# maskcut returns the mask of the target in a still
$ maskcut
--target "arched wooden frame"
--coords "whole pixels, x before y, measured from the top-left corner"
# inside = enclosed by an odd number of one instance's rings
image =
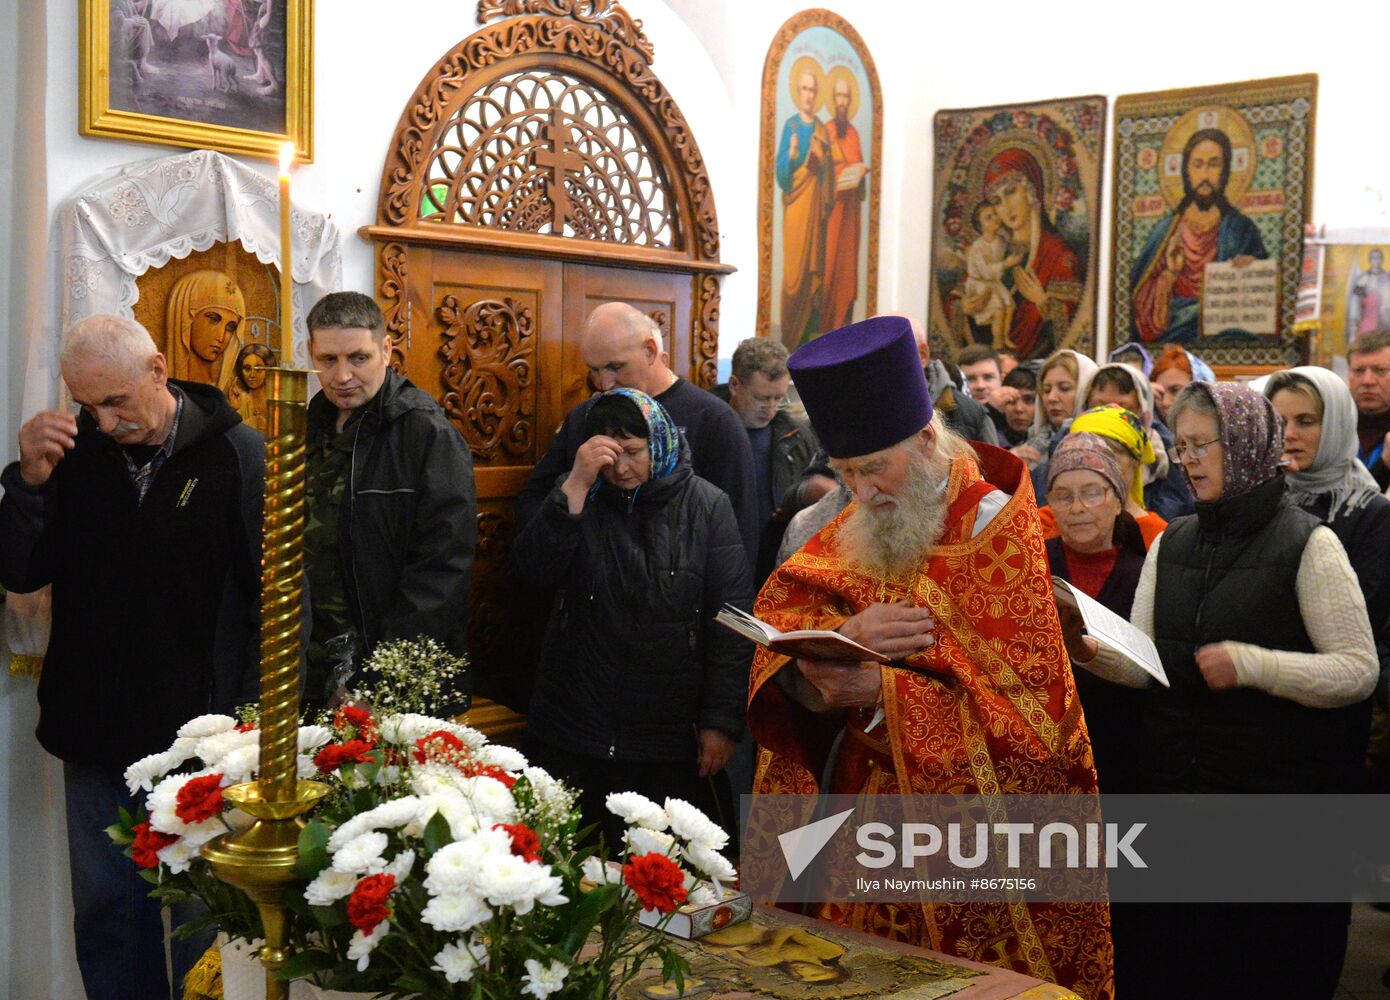
[[[757,329],[759,336],[770,336],[772,316],[773,238],[775,183],[777,81],[784,55],[797,36],[811,27],[828,27],[847,40],[861,60],[869,83],[875,118],[869,149],[871,170],[868,175],[869,191],[868,253],[865,298],[867,316],[877,311],[878,252],[880,219],[880,178],[882,167],[882,91],[874,62],[861,36],[845,19],[829,10],[817,8],[799,12],[785,22],[774,37],[765,61],[761,90],[760,162],[759,171],[759,251]]]
[[[480,29],[445,55],[422,79],[397,125],[383,171],[377,223],[360,231],[379,245],[378,287],[390,334],[399,339],[412,325],[405,246],[414,243],[690,273],[692,280],[691,381],[709,388],[717,379],[719,276],[734,269],[719,262],[719,235],[712,189],[702,155],[682,112],[650,67],[652,49],[635,22],[613,0],[481,0],[479,19],[505,18]],[[475,94],[505,75],[536,68],[565,72],[605,93],[642,134],[665,176],[673,198],[675,248],[664,249],[418,219],[428,160],[459,107]]]

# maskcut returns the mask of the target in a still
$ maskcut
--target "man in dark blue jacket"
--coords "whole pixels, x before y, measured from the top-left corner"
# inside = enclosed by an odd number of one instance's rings
[[[52,632],[38,689],[40,716],[37,735],[46,750],[63,760],[78,962],[88,997],[121,1000],[169,996],[160,911],[134,864],[113,848],[103,829],[115,821],[118,805],[135,812],[122,772],[137,759],[169,748],[181,724],[203,713],[229,711],[255,698],[258,576],[264,452],[262,436],[244,424],[216,387],[172,380],[148,332],[132,319],[94,315],[75,326],[63,340],[61,374],[81,412],[43,411],[24,424],[19,435],[20,458],[0,474],[0,585],[22,594],[52,584]],[[177,983],[206,946],[186,939],[172,942]]]
[[[467,443],[433,398],[389,367],[392,346],[381,310],[369,296],[354,292],[332,292],[318,302],[307,317],[311,353],[323,389],[310,402],[307,466],[309,518],[305,540],[312,623],[307,652],[306,703],[323,705],[382,640],[433,638],[459,656],[467,653],[468,587],[475,546],[477,507],[472,461]],[[466,708],[467,679],[462,677],[447,702],[435,707],[440,715]]]

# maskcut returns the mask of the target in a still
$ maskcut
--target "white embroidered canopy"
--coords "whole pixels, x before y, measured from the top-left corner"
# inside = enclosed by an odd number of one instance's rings
[[[87,316],[103,313],[132,317],[138,294],[137,279],[148,271],[220,243],[236,241],[264,264],[280,265],[278,187],[275,181],[232,159],[212,151],[198,150],[116,167],[85,184],[56,210],[53,230],[55,266],[52,272],[60,321],[55,328],[32,331],[24,397],[25,415],[56,405],[62,394],[57,357],[61,331]],[[321,213],[292,208],[293,352],[295,364],[308,367],[306,317],[309,306],[342,284],[338,226]],[[34,665],[25,658],[42,656],[48,641],[48,606],[46,590],[34,595],[9,595],[5,608],[5,627],[16,664]]]

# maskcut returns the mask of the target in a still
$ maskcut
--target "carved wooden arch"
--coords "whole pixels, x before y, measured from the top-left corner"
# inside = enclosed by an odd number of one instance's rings
[[[410,324],[406,246],[414,242],[690,273],[692,282],[691,380],[708,387],[715,383],[718,340],[719,276],[734,269],[719,262],[720,241],[712,187],[699,147],[678,105],[651,69],[652,47],[635,21],[613,0],[480,0],[479,20],[487,23],[441,58],[418,85],[399,121],[383,169],[377,224],[361,232],[379,244],[378,288],[389,330],[399,340]],[[640,134],[664,175],[673,200],[671,246],[657,247],[419,218],[431,158],[457,109],[487,86],[509,74],[536,67],[563,72],[585,82],[609,98]]]

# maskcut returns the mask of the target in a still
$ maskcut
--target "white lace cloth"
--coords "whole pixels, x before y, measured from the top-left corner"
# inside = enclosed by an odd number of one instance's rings
[[[237,241],[262,263],[280,265],[278,184],[274,180],[214,151],[195,151],[118,166],[88,182],[56,210],[53,231],[55,295],[61,320],[56,329],[32,330],[24,396],[26,418],[41,408],[56,406],[62,395],[57,358],[61,331],[87,316],[104,313],[131,317],[138,297],[137,279],[146,272],[219,243]],[[308,308],[323,295],[340,287],[342,269],[338,226],[322,214],[292,207],[293,249],[290,271],[293,281],[293,358],[298,367],[308,367],[306,317]],[[47,646],[48,600],[10,595],[4,610],[6,637],[14,654],[42,655]]]

